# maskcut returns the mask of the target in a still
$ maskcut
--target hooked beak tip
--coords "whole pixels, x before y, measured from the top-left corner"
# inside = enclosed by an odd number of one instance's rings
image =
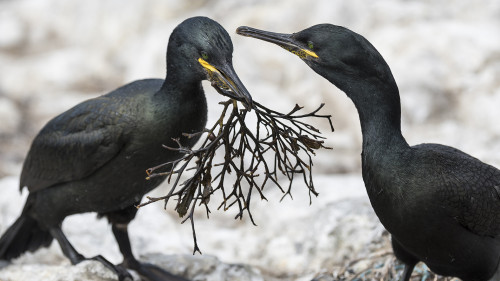
[[[246,95],[248,96],[245,96],[245,103],[246,101],[245,105],[249,111],[250,110],[253,108],[253,100],[251,96],[250,95]]]
[[[245,31],[249,29],[248,28],[247,26],[241,26],[236,29],[236,33],[240,35],[245,35]]]
[[[245,107],[250,111],[253,106],[253,102],[252,98],[250,94],[244,85],[240,80],[238,76],[231,65],[224,65],[216,67],[200,59],[200,63],[208,72],[208,80],[212,82],[212,86],[216,87],[217,91],[223,95],[229,96],[243,103]]]

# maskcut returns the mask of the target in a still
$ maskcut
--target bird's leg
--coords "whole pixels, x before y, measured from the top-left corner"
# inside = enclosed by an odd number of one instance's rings
[[[419,261],[419,260],[405,250],[403,246],[392,236],[392,244],[394,253],[397,258],[404,263],[404,269],[401,281],[409,281],[410,279],[415,266]]]
[[[411,276],[415,266],[415,264],[404,264],[404,269],[403,274],[401,280],[404,281],[410,281]]]
[[[128,234],[128,224],[112,224],[112,231],[118,244],[120,251],[122,254],[124,259],[122,263],[125,267],[136,270],[140,265],[140,264],[135,257],[132,252],[131,245]]]
[[[64,255],[70,260],[73,265],[75,265],[79,263],[84,260],[86,260],[84,256],[77,252],[68,240],[62,231],[62,230],[59,226],[50,229],[50,233],[58,242]]]
[[[112,223],[112,230],[120,249],[121,253],[123,254],[124,260],[122,264],[127,268],[137,271],[143,280],[148,281],[189,281],[189,280],[172,274],[166,271],[161,268],[151,264],[145,263],[140,263],[134,256],[132,252],[128,232],[128,224],[118,224]]]
[[[61,226],[56,226],[58,227],[53,227],[49,230],[51,234],[58,242],[64,255],[70,260],[73,265],[75,265],[85,260],[93,260],[101,262],[105,266],[114,272],[118,275],[120,281],[128,280],[132,281],[133,279],[126,269],[120,266],[116,266],[114,265],[103,257],[99,255],[92,258],[86,258],[82,255],[76,251],[62,231]]]
[[[135,216],[138,210],[135,206],[141,202],[136,202],[135,204],[123,209],[111,212],[100,214],[102,216],[106,216],[111,224],[113,233],[117,242],[124,259],[122,265],[127,268],[137,271],[143,280],[150,281],[189,281],[189,280],[176,276],[154,265],[146,263],[142,263],[137,260],[133,254],[128,232],[128,224]]]

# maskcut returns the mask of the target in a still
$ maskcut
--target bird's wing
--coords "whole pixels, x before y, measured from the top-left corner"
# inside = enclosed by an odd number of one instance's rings
[[[21,190],[25,185],[32,192],[58,184],[84,178],[90,175],[118,154],[124,144],[122,120],[128,117],[115,110],[116,104],[110,99],[104,96],[86,101],[65,112],[51,120],[40,132],[34,140],[24,163],[20,181]]]
[[[500,171],[494,167],[484,163],[473,157],[453,148],[443,146],[445,154],[442,161],[444,167],[441,174],[443,185],[439,190],[442,199],[441,203],[462,226],[474,233],[479,235],[495,237],[500,235]]]

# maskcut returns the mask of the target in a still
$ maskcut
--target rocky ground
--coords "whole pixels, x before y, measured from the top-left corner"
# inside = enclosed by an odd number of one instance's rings
[[[314,123],[324,132],[331,150],[322,151],[315,158],[316,185],[321,195],[309,204],[308,193],[297,185],[293,200],[287,198],[280,203],[281,194],[276,190],[268,189],[269,202],[255,202],[253,212],[257,227],[247,219],[233,220],[235,213],[214,211],[208,221],[202,212],[197,213],[197,233],[203,255],[190,255],[193,249],[190,226],[182,223],[173,211],[158,204],[143,208],[131,226],[132,242],[136,253],[144,259],[195,280],[356,280],[393,280],[396,268],[386,233],[371,209],[361,180],[359,158],[361,142],[360,129],[355,108],[345,96],[293,56],[272,45],[238,36],[233,32],[240,24],[283,32],[294,32],[314,24],[326,22],[345,26],[363,35],[375,45],[390,65],[401,92],[403,132],[409,143],[438,142],[455,146],[493,165],[500,166],[500,156],[493,152],[500,149],[500,132],[496,121],[500,119],[500,28],[500,2],[493,0],[474,1],[458,0],[444,2],[391,0],[365,1],[247,0],[243,1],[117,0],[64,1],[54,0],[1,0],[0,5],[0,188],[0,231],[4,231],[20,212],[26,193],[18,194],[18,181],[22,163],[33,137],[50,118],[83,100],[100,95],[132,80],[164,76],[166,43],[173,28],[184,19],[197,15],[209,16],[223,25],[233,38],[235,69],[256,100],[280,111],[289,111],[296,102],[311,110],[324,101],[326,112],[333,115],[335,133],[328,132],[328,123]],[[54,242],[50,248],[25,255],[0,270],[0,280],[114,280],[114,276],[98,263],[88,262],[71,267]],[[102,254],[114,262],[121,261],[107,222],[96,220],[94,215],[87,214],[68,218],[63,227],[76,248],[88,256]],[[211,123],[218,117],[220,96],[205,82]],[[415,280],[435,279],[422,265]],[[164,185],[153,193],[163,196],[170,186]]]

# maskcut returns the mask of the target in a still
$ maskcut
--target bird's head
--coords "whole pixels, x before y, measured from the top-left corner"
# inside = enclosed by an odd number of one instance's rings
[[[346,92],[354,80],[370,80],[387,81],[387,79],[393,79],[389,68],[385,61],[375,48],[362,36],[346,28],[330,24],[320,24],[308,28],[296,33],[291,34],[277,33],[266,31],[244,26],[238,28],[236,32],[241,35],[259,39],[276,44],[296,55],[316,72],[327,79],[341,89]]]
[[[182,66],[188,66],[187,70],[198,80],[209,80],[213,86],[219,88],[229,95],[237,99],[245,102],[246,106],[252,107],[252,97],[238,77],[233,67],[232,62],[233,45],[229,35],[225,29],[215,21],[206,17],[193,17],[184,21],[175,28],[170,37],[167,53],[167,72],[176,72],[175,68]]]

